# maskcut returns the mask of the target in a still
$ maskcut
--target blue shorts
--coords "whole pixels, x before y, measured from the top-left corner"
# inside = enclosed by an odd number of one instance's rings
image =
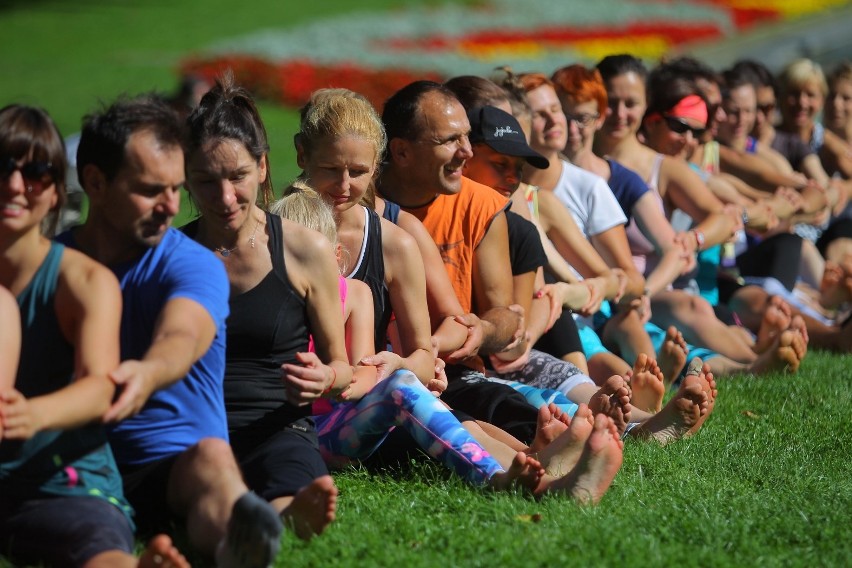
[[[609,351],[602,343],[595,329],[582,318],[576,318],[576,322],[583,349],[584,354],[587,360],[600,353],[608,353]]]

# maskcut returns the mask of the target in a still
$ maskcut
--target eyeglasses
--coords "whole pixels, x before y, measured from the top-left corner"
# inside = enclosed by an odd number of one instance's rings
[[[678,134],[685,134],[690,131],[695,139],[703,135],[706,131],[705,127],[698,128],[690,126],[684,119],[677,117],[666,115],[662,116],[670,130]]]
[[[580,114],[572,115],[574,114],[565,113],[566,119],[570,126],[571,121],[576,124],[580,128],[584,128],[590,126],[601,116],[597,113],[593,114]]]
[[[16,171],[20,171],[28,193],[37,192],[38,194],[55,183],[55,172],[52,163],[43,161],[31,161],[19,165],[15,158],[8,157],[6,158],[0,158],[0,178],[7,180]]]

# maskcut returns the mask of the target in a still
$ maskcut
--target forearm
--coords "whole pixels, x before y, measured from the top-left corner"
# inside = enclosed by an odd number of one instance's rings
[[[32,398],[28,402],[31,413],[35,418],[37,430],[67,430],[80,427],[100,419],[109,407],[116,387],[106,376],[88,376],[77,380],[63,388],[48,394]]]
[[[734,233],[736,226],[734,219],[729,215],[722,212],[718,212],[709,215],[699,223],[693,227],[693,234],[697,231],[704,235],[703,243],[698,242],[696,237],[696,250],[701,249],[705,249],[728,240]]]
[[[663,290],[676,279],[680,276],[684,268],[684,262],[681,258],[680,251],[675,248],[671,248],[663,254],[660,261],[651,273],[646,279],[646,288],[650,297]]]
[[[507,308],[492,308],[480,316],[483,324],[483,341],[480,350],[480,354],[486,355],[502,351],[505,347],[511,343],[520,324],[520,316]]]
[[[352,375],[352,381],[348,387],[344,390],[341,399],[346,401],[355,400],[359,400],[369,392],[370,392],[377,382],[377,371],[376,367],[365,365],[359,365],[354,368]]]
[[[455,316],[451,316],[443,319],[435,331],[432,337],[433,341],[437,346],[439,356],[443,357],[453,352],[461,347],[466,341],[468,337],[468,328],[455,320]]]
[[[417,349],[402,359],[402,368],[406,369],[414,373],[425,386],[435,377],[435,357],[431,351],[424,349]]]

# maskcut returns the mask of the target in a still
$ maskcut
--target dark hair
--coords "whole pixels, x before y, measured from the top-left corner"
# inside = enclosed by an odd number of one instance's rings
[[[617,76],[626,74],[632,72],[640,76],[643,80],[647,78],[648,73],[647,69],[641,60],[630,54],[613,54],[605,57],[598,62],[596,66],[604,82],[606,82]]]
[[[738,68],[735,67],[725,70],[722,74],[723,83],[722,92],[723,99],[728,99],[732,90],[745,86],[751,86],[756,88],[756,78],[752,73],[744,68]]]
[[[712,83],[721,84],[722,80],[720,74],[706,64],[694,58],[686,56],[682,56],[676,58],[662,61],[658,67],[652,71],[652,75],[656,73],[667,73],[676,76],[686,77],[694,82],[697,82],[702,79]]]
[[[160,144],[167,147],[183,147],[185,130],[177,114],[161,96],[154,94],[147,94],[132,98],[121,97],[111,105],[101,111],[85,116],[77,153],[77,173],[80,184],[85,189],[83,173],[86,165],[93,164],[103,173],[108,181],[113,180],[124,164],[126,157],[126,145],[131,135],[140,131],[151,132]]]
[[[496,106],[503,102],[511,103],[509,94],[501,87],[491,80],[477,76],[468,75],[455,77],[445,82],[444,86],[453,92],[466,111],[475,108],[485,106]]]
[[[259,163],[268,155],[269,147],[267,134],[253,99],[247,90],[235,85],[232,74],[227,74],[221,78],[217,79],[214,87],[203,96],[198,106],[192,112],[187,120],[189,131],[187,146],[187,154],[197,151],[204,145],[212,141],[235,140],[243,144],[248,153]],[[258,197],[263,209],[267,208],[273,199],[273,189],[270,166],[267,159],[267,174]]]
[[[687,96],[696,95],[702,99],[709,110],[710,106],[704,96],[692,80],[683,76],[654,76],[653,74],[649,77],[647,90],[648,94],[647,108],[645,113],[645,117],[657,114],[665,114],[673,108]]]
[[[752,81],[756,89],[762,87],[771,87],[776,96],[778,92],[778,86],[777,81],[772,72],[764,65],[758,61],[745,59],[737,61],[730,70],[738,72],[746,73]]]
[[[420,100],[429,93],[436,93],[456,102],[457,98],[452,90],[439,83],[425,80],[420,80],[411,83],[393,94],[385,103],[381,117],[384,125],[388,141],[398,138],[412,140],[416,138],[420,119]]]
[[[0,109],[0,156],[12,157],[17,160],[29,156],[34,160],[50,162],[57,196],[57,204],[45,220],[42,227],[43,232],[49,235],[55,232],[59,213],[66,200],[66,188],[65,181],[67,169],[67,159],[63,139],[57,127],[47,112],[39,108],[16,104],[12,104]]]

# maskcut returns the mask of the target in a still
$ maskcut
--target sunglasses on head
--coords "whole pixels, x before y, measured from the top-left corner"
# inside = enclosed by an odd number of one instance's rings
[[[55,181],[55,177],[53,165],[49,162],[41,161],[30,161],[19,165],[17,160],[11,157],[0,158],[0,178],[6,180],[16,171],[20,171],[28,192],[40,192],[52,185]]]
[[[684,119],[677,117],[666,115],[662,115],[669,129],[678,134],[685,134],[690,131],[695,139],[701,136],[705,133],[706,129],[704,126],[699,128],[690,126]]]

